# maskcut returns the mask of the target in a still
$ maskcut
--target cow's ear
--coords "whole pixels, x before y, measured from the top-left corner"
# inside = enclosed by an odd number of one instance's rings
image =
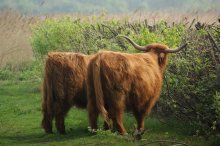
[[[163,64],[164,64],[165,60],[165,53],[159,53],[158,57],[158,61],[160,65]]]

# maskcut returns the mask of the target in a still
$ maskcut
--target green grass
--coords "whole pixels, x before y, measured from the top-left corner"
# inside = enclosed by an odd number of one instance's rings
[[[69,112],[65,122],[67,133],[66,135],[62,135],[58,134],[54,127],[54,134],[46,135],[40,125],[42,116],[41,113],[41,96],[40,91],[41,87],[41,83],[37,82],[33,82],[33,83],[25,81],[20,82],[12,81],[0,81],[0,145],[70,145],[132,145],[138,145],[143,144],[147,142],[158,140],[168,140],[182,142],[190,145],[201,146],[218,145],[220,142],[219,137],[213,137],[207,140],[202,137],[194,136],[190,136],[190,128],[187,124],[179,123],[171,120],[166,124],[160,123],[157,119],[153,118],[149,118],[145,120],[145,126],[147,130],[143,136],[143,140],[139,141],[132,141],[131,133],[133,130],[136,123],[135,120],[131,114],[126,114],[124,118],[124,123],[129,133],[128,137],[123,137],[115,133],[108,131],[98,131],[95,135],[88,131],[88,126],[87,115],[86,110],[82,110],[74,108]],[[99,122],[100,128],[102,124],[102,120],[100,117]],[[165,143],[162,145],[171,145]]]

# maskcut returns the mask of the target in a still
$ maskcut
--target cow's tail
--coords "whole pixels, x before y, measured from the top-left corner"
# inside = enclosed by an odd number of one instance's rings
[[[53,108],[53,96],[52,85],[49,72],[50,72],[50,66],[48,61],[47,59],[45,67],[45,71],[43,83],[43,90],[42,88],[43,94],[42,109],[43,117],[42,122],[42,126],[45,130],[45,132],[50,133],[52,132],[52,124],[53,114],[54,116],[53,111],[54,111]]]
[[[93,63],[93,73],[94,87],[96,99],[96,104],[99,111],[103,117],[105,122],[109,125],[110,123],[110,121],[107,110],[105,109],[104,96],[102,88],[100,69],[100,57],[101,57],[99,54],[96,61],[94,65]]]

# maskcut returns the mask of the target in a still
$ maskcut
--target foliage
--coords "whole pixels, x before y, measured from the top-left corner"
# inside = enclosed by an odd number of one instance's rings
[[[213,45],[213,41],[208,33],[209,32],[215,36],[216,30],[213,30],[211,26],[202,27],[197,30],[188,30],[186,38],[188,40],[192,40],[189,47],[183,52],[171,56],[168,68],[166,74],[165,82],[162,97],[160,103],[162,104],[163,114],[173,114],[178,119],[186,121],[191,124],[194,128],[194,134],[202,134],[207,136],[220,131],[220,116],[219,103],[220,81],[219,67],[220,63],[220,50]],[[220,42],[215,40],[218,46],[219,46]],[[219,26],[216,28],[220,29]]]
[[[33,47],[36,54],[44,55],[45,54],[49,51],[56,49],[59,50],[68,51],[72,49],[76,51],[79,47],[82,42],[86,42],[83,40],[82,35],[81,36],[83,29],[87,26],[81,27],[81,26],[77,21],[74,23],[68,18],[64,18],[62,21],[49,19],[45,20],[40,27],[36,27],[34,28],[33,43]]]
[[[67,17],[60,20],[51,19],[47,19],[43,22],[39,22],[37,25],[33,26],[33,32],[34,34],[32,38],[32,44],[34,51],[37,56],[37,57],[41,57],[46,54],[47,54],[48,51],[56,50],[57,51],[67,51],[82,52],[88,54],[96,52],[101,48],[112,48],[112,50],[118,50],[116,49],[122,50],[118,48],[120,47],[113,46],[111,41],[109,41],[109,37],[113,37],[111,35],[111,30],[105,28],[104,29],[105,25],[98,23],[94,25],[86,22],[81,22],[78,20],[73,20],[69,18],[71,17]],[[112,23],[107,24],[109,25],[113,25],[113,26],[117,25]]]
[[[36,60],[32,62],[25,62],[19,65],[21,66],[14,68],[14,66],[10,64],[8,64],[4,67],[0,68],[0,80],[13,80],[17,81],[30,80],[36,80],[40,81],[42,78],[43,63],[42,60]]]
[[[147,44],[156,42],[165,44],[172,48],[172,47],[176,47],[181,43],[183,36],[185,36],[186,29],[184,25],[182,24],[176,24],[171,27],[164,21],[162,21],[157,24],[156,23],[153,27],[147,26],[149,27],[145,27],[145,26],[141,28],[140,33],[138,33],[135,37],[136,42],[142,45],[146,45]]]
[[[128,46],[123,39],[118,37],[119,34],[123,34],[132,37],[138,43],[143,45],[154,42],[164,43],[172,47],[177,47],[181,42],[182,36],[185,32],[185,27],[181,24],[177,24],[171,27],[167,25],[166,21],[162,21],[152,27],[147,27],[143,24],[136,24],[138,23],[130,24],[122,23],[119,21],[113,20],[105,22],[97,22],[94,24],[90,24],[84,21],[70,19],[70,17],[66,17],[61,19],[47,19],[44,21],[40,22],[33,27],[32,45],[35,53],[37,56],[41,56],[46,55],[48,51],[56,50],[57,51],[67,51],[82,52],[88,54],[96,52],[100,49],[110,49],[114,51],[126,51],[131,52],[135,50],[131,47]],[[94,21],[98,21],[96,19],[94,16]]]

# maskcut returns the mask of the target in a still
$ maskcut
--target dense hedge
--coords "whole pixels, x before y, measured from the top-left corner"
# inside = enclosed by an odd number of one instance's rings
[[[167,72],[164,86],[163,95],[161,101],[163,108],[163,113],[170,114],[170,112],[174,114],[178,119],[183,120],[191,124],[196,134],[203,134],[208,135],[220,130],[220,49],[219,51],[220,42],[218,38],[220,34],[207,27],[201,28],[196,28],[200,30],[189,29],[187,32],[186,39],[190,41],[190,46],[183,52],[179,53],[175,55],[170,59],[169,66]],[[212,39],[211,38],[213,35],[215,43],[218,43],[216,48]],[[210,30],[210,36],[208,33]]]
[[[184,25],[180,24],[169,27],[166,26],[166,22],[162,21],[156,25],[152,27],[146,27],[147,23],[136,23],[132,24],[124,22],[124,23],[117,21],[98,22],[96,17],[94,18],[96,22],[92,23],[92,24],[84,21],[82,22],[79,20],[73,20],[68,17],[61,19],[47,19],[44,21],[39,23],[33,27],[32,45],[36,56],[42,56],[48,53],[47,52],[52,50],[65,51],[83,52],[88,54],[96,52],[100,49],[108,49],[118,51],[125,51],[132,52],[135,50],[123,40],[125,39],[116,37],[120,34],[124,34],[132,38],[139,43],[144,45],[148,43],[157,42],[162,42],[172,47],[177,47],[181,43],[183,35],[186,31]]]
[[[67,17],[60,19],[47,19],[33,26],[33,30],[32,43],[36,58],[40,59],[50,51],[58,50],[61,51],[67,51],[82,52],[88,54],[95,53],[100,49],[104,49],[127,52],[137,52],[126,41],[118,36],[120,33],[126,35],[135,40],[138,44],[143,45],[154,42],[161,42],[166,44],[172,48],[179,46],[182,42],[188,42],[189,44],[185,50],[176,54],[170,54],[168,67],[165,75],[163,91],[159,101],[155,109],[156,114],[163,117],[170,117],[174,116],[178,119],[186,121],[192,124],[192,134],[202,134],[209,135],[220,131],[220,49],[219,51],[220,43],[220,28],[219,24],[208,25],[197,23],[190,23],[192,22],[167,25],[167,22],[162,21],[152,26],[148,25],[147,21],[128,23],[126,20],[122,21],[117,21],[113,20],[109,21],[104,21],[98,20],[91,22],[70,19]]]

